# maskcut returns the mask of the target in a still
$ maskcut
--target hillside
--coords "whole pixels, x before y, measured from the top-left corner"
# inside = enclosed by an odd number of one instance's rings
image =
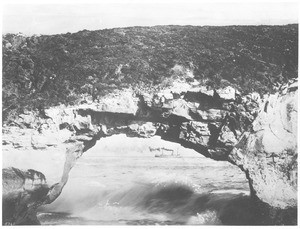
[[[75,33],[26,37],[20,34],[7,34],[3,36],[3,119],[5,123],[24,110],[36,108],[40,109],[61,103],[68,104],[77,103],[84,93],[91,95],[93,100],[106,94],[113,90],[130,87],[136,90],[153,90],[170,85],[174,79],[181,78],[187,81],[196,81],[213,89],[230,85],[237,89],[244,94],[255,91],[262,94],[273,91],[289,79],[297,77],[298,61],[298,24],[282,26],[227,26],[223,27],[171,26],[137,27],[109,29],[94,31],[85,30]]]

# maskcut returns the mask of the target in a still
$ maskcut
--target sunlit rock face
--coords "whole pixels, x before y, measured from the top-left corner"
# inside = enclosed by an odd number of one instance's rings
[[[298,172],[297,162],[297,85],[294,84],[284,91],[268,97],[262,105],[259,113],[253,124],[252,130],[243,134],[239,143],[234,148],[230,154],[229,158],[244,170],[249,177],[250,188],[252,188],[253,194],[260,199],[274,207],[285,208],[297,206],[297,170]]]
[[[159,135],[166,140],[180,143],[189,148],[195,149],[206,156],[210,157],[217,160],[227,160],[227,156],[232,148],[236,144],[241,133],[248,128],[256,116],[261,99],[259,98],[253,98],[249,95],[242,98],[235,89],[228,87],[223,90],[219,89],[220,96],[218,92],[199,85],[189,85],[184,82],[174,82],[173,86],[151,94],[142,92],[137,92],[126,90],[107,95],[105,99],[93,103],[82,104],[75,107],[54,107],[44,111],[49,118],[45,122],[49,129],[55,129],[59,132],[65,132],[60,136],[68,136],[67,142],[71,142],[82,141],[86,146],[85,151],[94,144],[97,139],[115,134],[124,133],[128,136],[135,137],[151,137],[155,135]],[[116,98],[121,98],[118,102]],[[46,129],[41,131],[46,133]]]
[[[192,85],[185,82],[175,82],[172,86],[150,94],[142,91],[123,90],[108,94],[105,98],[93,103],[86,103],[72,107],[59,106],[45,110],[46,118],[41,118],[33,113],[23,114],[17,121],[22,127],[30,127],[30,131],[25,128],[26,134],[22,135],[23,128],[15,127],[12,131],[9,127],[3,140],[7,145],[11,144],[15,147],[24,146],[36,149],[44,149],[48,147],[56,147],[61,144],[68,143],[83,142],[86,150],[94,144],[97,139],[115,134],[124,133],[128,136],[146,138],[159,135],[166,140],[180,143],[188,148],[194,149],[206,156],[219,160],[225,160],[243,132],[248,129],[255,118],[261,101],[260,97],[247,96],[241,97],[238,91],[231,87],[215,90],[198,85]]]

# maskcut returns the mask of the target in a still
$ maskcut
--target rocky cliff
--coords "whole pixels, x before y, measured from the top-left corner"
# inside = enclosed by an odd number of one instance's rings
[[[293,84],[282,92],[271,95],[262,105],[259,113],[252,125],[251,131],[244,132],[239,141],[231,152],[229,157],[234,163],[242,168],[246,173],[250,183],[250,187],[255,195],[265,202],[273,206],[281,208],[285,208],[293,206],[297,206],[297,173],[298,169],[297,164],[297,106],[298,101],[297,96],[297,84]]]
[[[236,77],[232,77],[232,83],[222,77],[221,72],[217,73],[219,79],[212,84],[207,81],[206,76],[200,79],[197,72],[190,62],[188,67],[177,63],[172,66],[171,77],[162,78],[157,85],[147,86],[144,80],[132,86],[120,86],[112,90],[105,90],[104,95],[99,92],[102,87],[101,81],[95,76],[88,77],[87,81],[83,81],[90,93],[76,93],[76,103],[45,106],[38,106],[34,110],[24,101],[22,111],[8,115],[3,127],[3,146],[6,151],[27,149],[42,151],[52,149],[56,151],[66,152],[66,158],[61,170],[57,171],[60,181],[52,186],[45,195],[48,199],[39,203],[45,204],[54,201],[62,190],[68,179],[68,173],[80,155],[95,145],[98,139],[116,134],[123,133],[130,137],[139,137],[146,138],[158,135],[165,140],[179,143],[185,147],[193,149],[207,157],[217,160],[226,160],[240,167],[245,173],[248,179],[253,199],[269,207],[273,213],[277,209],[288,210],[297,208],[297,95],[298,89],[296,76],[292,69],[293,63],[290,61],[285,71],[275,73],[270,59],[264,59],[264,63],[251,59],[263,65],[265,76],[271,80],[267,88],[259,93],[255,92],[255,88],[247,91]],[[36,79],[36,84],[28,85],[29,94],[34,101],[38,95],[42,105],[46,95],[50,95],[53,91],[48,88],[37,92],[39,75]],[[12,92],[14,82],[5,83],[5,88],[9,87],[8,98],[15,93],[16,98],[12,104],[20,103],[17,89]],[[16,55],[15,51],[24,52],[20,45],[7,46],[7,56]],[[124,73],[123,65],[116,68],[113,75],[119,77],[116,82],[129,76]],[[294,27],[283,27],[294,41],[293,31]],[[247,80],[262,83],[264,78],[259,78],[255,81],[253,75]],[[93,37],[93,33],[86,32],[85,39]],[[14,110],[8,103],[5,112]],[[237,31],[235,27],[228,33],[232,35]],[[245,68],[245,64],[239,63],[237,68]],[[212,62],[220,60],[212,55]],[[14,187],[10,185],[8,189],[13,193]],[[247,52],[244,57],[254,57]],[[245,37],[241,44],[248,44]],[[277,73],[286,77],[274,77]],[[220,35],[228,39],[229,34]],[[44,50],[34,46],[38,52]],[[274,31],[269,26],[267,32]],[[283,223],[275,219],[273,223]],[[59,69],[63,72],[60,66],[51,70]],[[125,36],[129,30],[124,29]],[[256,68],[255,74],[260,74]],[[97,47],[101,50],[106,47]],[[276,213],[274,217],[280,216]],[[38,43],[40,38],[36,38]]]
[[[228,87],[221,90],[210,91],[204,87],[175,82],[174,86],[154,94],[136,94],[129,90],[119,91],[115,94],[107,95],[102,101],[83,104],[73,107],[58,106],[45,110],[46,118],[42,118],[33,113],[24,114],[16,121],[20,127],[4,127],[3,141],[7,147],[14,147],[21,148],[26,147],[41,150],[63,144],[68,145],[75,145],[72,150],[67,151],[69,155],[66,161],[70,169],[81,154],[93,146],[100,138],[122,133],[130,137],[140,137],[145,138],[159,135],[165,140],[179,143],[215,160],[227,160],[235,164],[245,171],[252,191],[252,195],[273,207],[282,208],[296,207],[297,197],[297,81],[283,91],[261,99],[258,94],[242,96],[234,88]],[[55,193],[60,193],[64,185],[59,185]]]

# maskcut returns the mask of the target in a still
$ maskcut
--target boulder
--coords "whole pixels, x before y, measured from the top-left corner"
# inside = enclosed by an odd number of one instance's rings
[[[16,168],[10,167],[2,170],[2,210],[3,208],[2,217],[2,225],[27,225],[40,224],[36,216],[36,208],[42,205],[48,194],[49,188],[46,182],[45,176],[41,173],[35,170],[20,170]]]

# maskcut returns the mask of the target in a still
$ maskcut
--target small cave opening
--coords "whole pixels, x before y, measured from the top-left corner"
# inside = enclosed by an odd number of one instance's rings
[[[40,209],[39,220],[44,224],[51,224],[51,219],[59,217],[61,222],[75,222],[81,224],[122,224],[137,225],[194,224],[223,224],[219,214],[225,206],[230,205],[231,201],[241,198],[248,198],[249,194],[248,182],[243,172],[237,167],[225,161],[218,161],[205,157],[194,150],[186,148],[177,143],[170,142],[163,140],[158,136],[147,138],[128,137],[122,134],[99,139],[95,145],[84,153],[78,160],[70,173],[69,180],[58,199],[51,204]]]

